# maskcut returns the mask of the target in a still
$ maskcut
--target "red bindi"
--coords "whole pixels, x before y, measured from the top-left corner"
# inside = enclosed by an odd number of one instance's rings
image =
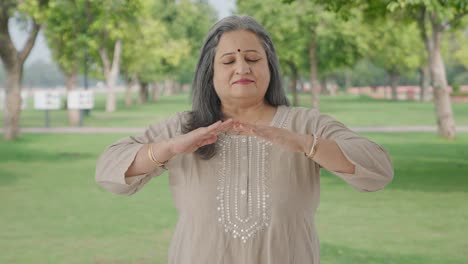
[[[242,50],[239,49],[236,51],[240,52]]]

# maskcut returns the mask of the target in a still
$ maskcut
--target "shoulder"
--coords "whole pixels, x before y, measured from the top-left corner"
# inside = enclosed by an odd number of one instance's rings
[[[312,119],[318,117],[320,114],[319,110],[318,110],[314,108],[301,107],[293,106],[288,106],[286,107],[291,117],[300,118]]]
[[[286,117],[287,115],[286,122],[292,125],[293,125],[297,123],[305,123],[303,122],[310,123],[315,121],[321,116],[320,111],[314,108],[301,107],[289,106],[282,106],[280,107],[286,110],[284,110]]]
[[[327,114],[323,114],[316,108],[283,106],[286,110],[287,116],[285,127],[289,127],[293,130],[298,132],[307,133],[316,133],[326,127],[334,123],[338,122],[335,118]]]

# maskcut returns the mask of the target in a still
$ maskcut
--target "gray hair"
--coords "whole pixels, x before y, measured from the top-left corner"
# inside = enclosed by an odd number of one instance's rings
[[[187,133],[197,128],[211,125],[219,120],[223,119],[223,114],[221,108],[221,101],[214,89],[213,78],[214,73],[213,64],[217,46],[222,35],[227,32],[241,30],[245,30],[256,34],[261,42],[266,53],[270,74],[270,82],[265,95],[265,102],[272,106],[289,105],[289,102],[282,87],[278,60],[274,46],[270,36],[263,26],[253,18],[249,16],[230,16],[222,19],[213,25],[207,35],[201,48],[197,65],[195,71],[195,75],[192,84],[192,110],[189,118],[187,122],[183,127],[183,133]],[[215,144],[210,144],[200,148],[195,152],[204,159],[209,159],[216,154]]]

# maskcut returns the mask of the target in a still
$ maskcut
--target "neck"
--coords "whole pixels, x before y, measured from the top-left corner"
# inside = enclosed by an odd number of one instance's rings
[[[222,104],[222,111],[225,117],[226,118],[230,118],[244,122],[248,123],[255,124],[269,125],[276,111],[276,107],[269,105],[263,101],[256,104],[247,106],[245,105],[236,105]]]

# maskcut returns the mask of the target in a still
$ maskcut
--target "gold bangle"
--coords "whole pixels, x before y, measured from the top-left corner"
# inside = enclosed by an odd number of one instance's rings
[[[158,161],[157,160],[154,155],[153,149],[152,148],[152,144],[147,144],[148,150],[148,156],[151,161],[158,167],[161,167],[165,165],[167,161],[162,163]]]
[[[309,154],[305,153],[303,154],[308,158],[313,159],[313,158],[315,155],[316,151],[316,147],[318,140],[318,138],[316,134],[311,135],[313,136],[313,143],[310,151]]]
[[[316,142],[313,153],[311,154],[310,159],[314,159],[314,157],[316,154],[318,150],[319,143],[319,139],[318,136]]]

